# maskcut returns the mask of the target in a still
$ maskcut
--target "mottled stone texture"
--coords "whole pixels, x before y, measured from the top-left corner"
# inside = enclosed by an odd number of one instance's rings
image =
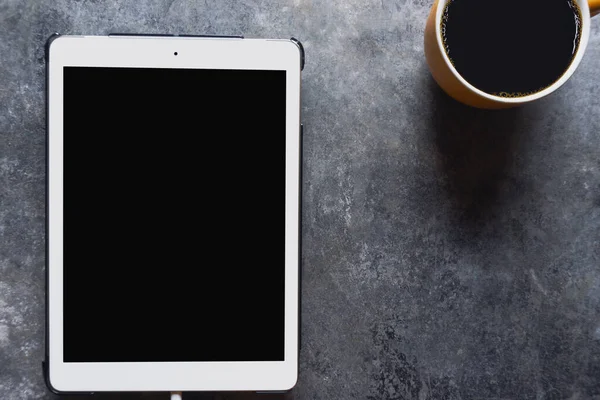
[[[0,400],[56,399],[44,387],[40,365],[43,355],[44,315],[44,40],[54,31],[71,34],[104,34],[112,32],[243,34],[249,37],[300,38],[306,47],[307,61],[303,75],[302,110],[305,127],[303,231],[303,347],[300,354],[300,380],[290,399],[600,399],[600,20],[594,21],[588,51],[576,74],[561,90],[544,100],[518,109],[494,112],[471,109],[451,101],[431,80],[423,56],[423,28],[431,0],[147,1],[46,1],[0,0]],[[140,395],[104,395],[100,399],[138,399]],[[165,399],[166,395],[144,395],[143,399]]]

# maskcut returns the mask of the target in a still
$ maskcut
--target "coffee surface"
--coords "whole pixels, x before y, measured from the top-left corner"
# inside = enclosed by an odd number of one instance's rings
[[[480,0],[452,0],[445,6],[441,23],[441,31],[445,50],[455,68],[462,77],[475,87],[487,93],[504,97],[521,97],[541,91],[555,83],[570,66],[579,45],[581,34],[581,12],[574,0],[504,0],[500,1]]]

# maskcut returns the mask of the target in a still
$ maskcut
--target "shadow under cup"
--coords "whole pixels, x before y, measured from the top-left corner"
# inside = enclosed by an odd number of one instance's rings
[[[504,0],[493,5],[479,0],[437,0],[431,10],[425,30],[425,55],[433,77],[446,93],[460,102],[474,107],[493,109],[514,107],[543,97],[555,91],[567,81],[581,61],[589,38],[590,8],[585,0],[530,0],[527,7],[522,0]],[[501,27],[510,26],[510,30]]]

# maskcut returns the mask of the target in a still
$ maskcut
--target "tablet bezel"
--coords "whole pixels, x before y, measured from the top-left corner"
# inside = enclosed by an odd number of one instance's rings
[[[297,44],[289,40],[218,38],[100,36],[59,36],[49,45],[48,72],[48,202],[47,219],[48,317],[48,385],[58,392],[145,391],[212,391],[247,390],[271,391],[288,390],[296,384],[298,370],[299,262],[300,153],[300,72],[301,54]],[[106,67],[286,70],[286,137],[285,278],[285,331],[284,362],[126,362],[104,363],[64,363],[63,358],[63,133],[63,69],[67,66]],[[177,329],[177,321],[172,321],[173,329]]]

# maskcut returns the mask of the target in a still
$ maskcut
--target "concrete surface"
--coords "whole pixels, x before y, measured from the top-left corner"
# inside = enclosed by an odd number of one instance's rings
[[[600,399],[600,20],[595,20],[586,56],[572,79],[554,95],[523,108],[496,112],[474,110],[453,102],[434,85],[424,62],[422,35],[431,0],[147,1],[38,1],[0,0],[0,400],[56,399],[44,386],[40,364],[43,357],[44,317],[44,163],[44,41],[54,30],[66,34],[104,34],[112,32],[243,34],[249,37],[300,38],[308,56],[303,76],[302,109],[305,128],[302,341],[299,385],[285,397],[303,399]],[[166,395],[103,395],[101,399],[165,399]],[[274,396],[222,395],[217,398],[278,398]]]

